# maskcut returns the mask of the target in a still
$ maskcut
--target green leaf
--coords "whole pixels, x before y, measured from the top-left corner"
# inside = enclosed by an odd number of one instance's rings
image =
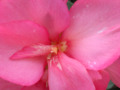
[[[72,2],[68,1],[67,4],[68,8],[70,9],[73,4]]]
[[[108,85],[107,90],[111,89],[114,85],[112,81],[110,81]]]

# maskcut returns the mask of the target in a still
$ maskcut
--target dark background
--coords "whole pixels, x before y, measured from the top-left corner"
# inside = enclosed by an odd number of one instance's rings
[[[77,0],[70,0],[68,1],[74,2]]]

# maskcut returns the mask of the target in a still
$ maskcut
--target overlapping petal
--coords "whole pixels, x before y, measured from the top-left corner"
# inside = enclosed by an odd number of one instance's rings
[[[11,83],[2,79],[0,79],[0,90],[48,90],[48,88],[46,88],[46,83],[45,83],[41,81],[40,81],[35,84],[31,86],[22,86]]]
[[[13,61],[9,59],[13,54],[24,46],[29,45],[36,43],[40,43],[49,44],[48,35],[46,31],[41,27],[29,21],[22,21],[20,22],[16,22],[4,24],[0,26],[0,77],[1,77],[6,80],[10,81],[14,83],[26,86],[31,85],[37,82],[41,77],[43,73],[45,63],[44,58],[40,57],[32,58],[28,58],[20,60]],[[44,41],[43,39],[44,37]]]
[[[67,7],[64,2],[63,0],[16,0],[18,1],[12,0],[1,0],[0,3],[0,23],[11,22],[11,21],[26,20],[31,20],[39,24],[44,26],[44,27],[48,29],[49,32],[51,37],[57,36],[58,34],[59,33],[60,33],[68,26],[69,22],[69,13]]]
[[[69,1],[67,0],[62,0],[66,3]]]
[[[41,81],[40,81],[34,85],[27,87],[23,87],[22,90],[49,90],[47,86],[46,88],[46,83],[45,83]]]
[[[10,90],[8,89],[15,90],[21,90],[23,86],[20,86],[9,82],[2,79],[0,79],[0,90]]]
[[[72,57],[76,58],[88,68],[90,69],[99,70],[104,68],[111,64],[117,59],[120,54],[119,55],[120,45],[120,17],[120,4],[119,6],[120,1],[118,0],[109,0],[78,0],[73,6],[70,11],[71,17],[71,23],[69,28],[64,32],[63,37],[64,40],[68,40],[68,43],[70,43],[68,49],[68,54]]]
[[[119,88],[120,86],[120,79],[119,81],[120,77],[120,59],[119,59],[116,61],[106,69],[109,73],[110,77],[110,78],[114,84],[116,84]]]
[[[32,57],[41,56],[47,55],[51,52],[52,48],[52,45],[45,45],[40,43],[40,44],[33,45],[27,46],[18,51],[11,56],[11,59],[15,59],[13,60],[17,59],[28,58]]]
[[[96,71],[88,70],[88,72],[90,75],[94,83],[96,90],[106,90],[107,87],[110,80],[109,75],[106,71]]]
[[[53,61],[49,62],[48,73],[49,73],[48,82],[50,90],[68,90],[66,89],[71,90],[86,90],[90,89],[91,90],[95,90],[94,86],[91,79],[88,74],[86,70],[82,64],[81,64],[77,61],[71,58],[70,58],[64,54],[60,54],[60,56],[53,58]]]

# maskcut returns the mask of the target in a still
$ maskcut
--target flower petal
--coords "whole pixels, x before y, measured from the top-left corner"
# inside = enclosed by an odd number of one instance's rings
[[[17,85],[9,82],[2,79],[0,79],[0,90],[21,90],[22,86]]]
[[[39,56],[48,55],[52,49],[52,45],[51,45],[37,44],[35,45],[27,46],[18,51],[11,56],[11,59],[16,60],[14,59],[19,59],[26,58]]]
[[[120,77],[120,59],[119,59],[116,61],[106,69],[109,73],[110,77],[110,78],[114,84],[118,86],[120,89],[120,79],[119,81]]]
[[[49,44],[49,39],[47,31],[42,27],[30,21],[15,21],[17,22],[13,22],[4,24],[0,24],[0,39],[1,43],[3,41],[5,42],[9,41],[9,43],[14,43],[16,45],[20,45],[18,44],[25,46],[23,45],[27,46],[29,45],[38,43]],[[3,39],[5,40],[2,40]]]
[[[50,89],[46,88],[46,83],[45,83],[41,81],[38,82],[38,83],[32,86],[27,87],[23,87],[22,90],[48,90]]]
[[[49,75],[48,73],[49,77],[48,75],[48,82],[50,90],[86,90],[90,89],[91,90],[95,90],[94,86],[91,79],[88,74],[86,70],[83,65],[78,62],[78,61],[68,57],[66,55],[62,54],[61,53],[59,57],[55,57],[52,59],[54,60],[49,62],[48,71]],[[59,61],[58,62],[58,63],[55,62]]]
[[[70,55],[78,60],[82,63],[88,68],[90,69],[99,70],[105,68],[116,60],[120,54],[119,52],[120,48],[120,7],[119,2],[120,4],[120,0],[114,0],[116,1],[111,0],[107,1],[109,0],[80,0],[76,2],[71,9],[70,14],[71,12],[71,23],[69,28],[64,32],[63,37],[64,40],[68,40],[70,44],[68,50],[69,55]]]
[[[0,3],[0,23],[3,23],[11,21],[26,20],[30,20],[35,21],[35,22],[40,24],[41,25],[42,25],[47,28],[51,36],[56,36],[56,34],[60,33],[68,26],[69,22],[69,14],[67,6],[64,2],[63,0],[16,0],[18,1],[14,0],[1,0]]]
[[[62,0],[66,3],[69,1],[67,0]]]
[[[49,40],[48,42],[47,32],[41,27],[33,23],[28,21],[23,21],[25,22],[17,22],[5,24],[1,26],[0,27],[0,61],[0,77],[11,82],[22,85],[26,86],[31,85],[37,82],[41,77],[43,73],[44,65],[45,63],[44,58],[39,57],[33,58],[28,58],[20,60],[15,60],[17,61],[10,60],[10,57],[17,51],[27,45],[29,45],[40,42],[41,43],[48,44]],[[43,39],[44,37],[44,41]]]
[[[110,81],[109,76],[109,74],[105,71],[96,71],[88,70],[89,73],[93,81],[96,88],[96,90],[106,90],[109,82]]]

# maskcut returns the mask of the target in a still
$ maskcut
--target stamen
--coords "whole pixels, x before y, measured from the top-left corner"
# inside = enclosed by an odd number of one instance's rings
[[[56,47],[52,47],[51,53],[53,53],[57,54],[58,50],[58,48]]]
[[[52,56],[51,52],[49,55],[48,53],[47,60],[50,60]]]
[[[67,48],[67,43],[68,42],[64,41],[59,43],[53,42],[52,43],[51,52],[50,53],[47,57],[48,61],[49,60],[54,56],[58,54],[58,52],[65,52]]]
[[[61,44],[60,49],[60,51],[65,52],[67,48],[67,45],[65,41],[60,43]]]

